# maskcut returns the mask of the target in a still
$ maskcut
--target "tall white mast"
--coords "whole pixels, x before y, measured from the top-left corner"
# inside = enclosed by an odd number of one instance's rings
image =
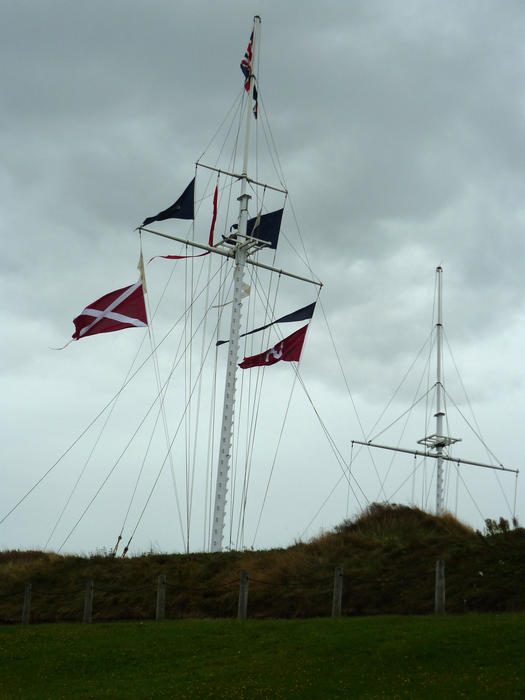
[[[443,387],[442,382],[442,267],[437,267],[436,272],[437,276],[438,296],[438,313],[436,327],[437,361],[436,400],[436,433],[439,437],[443,435],[443,419],[445,414],[442,408],[443,399],[442,394]],[[442,459],[444,443],[441,441],[436,445],[437,459],[436,496],[436,513],[440,516],[443,512],[443,459]]]
[[[236,378],[239,344],[239,336],[242,300],[243,277],[249,248],[253,245],[246,237],[248,214],[248,204],[250,197],[247,193],[248,167],[254,83],[254,75],[251,71],[246,112],[246,125],[243,164],[242,172],[237,241],[234,251],[235,263],[233,299],[224,396],[222,428],[221,428],[214,510],[213,515],[211,551],[222,551],[223,534],[226,509],[226,499],[230,467],[234,414]],[[252,45],[252,69],[255,65],[259,33],[260,17],[256,16],[254,22]]]
[[[247,235],[248,207],[250,196],[247,192],[248,184],[260,186],[263,184],[248,177],[248,165],[250,149],[250,137],[255,85],[255,78],[253,74],[258,48],[261,18],[255,15],[251,43],[252,50],[249,79],[249,88],[246,92],[245,133],[242,174],[227,171],[199,163],[200,166],[223,173],[240,181],[238,230],[223,244],[209,246],[168,234],[141,227],[139,229],[208,252],[235,259],[233,295],[224,396],[222,427],[221,427],[215,498],[211,527],[211,551],[222,551],[223,535],[226,511],[226,499],[228,488],[234,420],[236,374],[239,351],[239,341],[244,271],[247,264],[322,287],[321,282],[303,277],[262,263],[249,257],[251,253],[261,249],[267,243]],[[264,184],[265,188],[286,194],[286,190]]]

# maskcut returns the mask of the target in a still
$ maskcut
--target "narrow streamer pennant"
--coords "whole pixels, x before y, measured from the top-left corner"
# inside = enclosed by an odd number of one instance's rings
[[[244,298],[250,295],[251,289],[250,285],[243,283],[242,286],[241,298]],[[232,300],[228,302],[223,303],[225,304],[214,305],[210,308],[222,308],[228,305],[233,303],[233,300]],[[229,342],[227,341],[218,341],[217,345],[221,343],[222,342]]]
[[[218,189],[218,184],[217,184],[214,192],[213,201],[213,209],[212,220],[209,235],[208,245],[213,248],[213,238],[216,220],[217,218],[217,211]]]
[[[311,319],[315,310],[316,302],[310,304],[282,317],[261,327],[255,329],[240,335],[239,337],[243,337],[266,329],[275,324],[306,320]],[[216,342],[216,346],[218,346],[229,342],[229,340],[220,340]]]

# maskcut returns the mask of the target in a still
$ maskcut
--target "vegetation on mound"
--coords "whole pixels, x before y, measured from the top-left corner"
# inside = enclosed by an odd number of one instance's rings
[[[511,529],[505,521],[489,521],[483,534],[463,525],[451,515],[435,516],[407,506],[374,504],[358,517],[307,543],[299,542],[286,549],[236,552],[183,554],[149,554],[122,559],[98,554],[89,557],[65,556],[43,552],[6,551],[0,553],[0,622],[20,621],[24,584],[32,583],[32,621],[78,621],[82,616],[85,580],[94,579],[94,620],[149,619],[154,618],[157,581],[160,574],[166,574],[168,584],[166,610],[167,618],[200,617],[234,617],[237,611],[238,585],[241,570],[247,570],[250,578],[249,617],[314,617],[330,615],[334,569],[341,566],[344,570],[343,615],[425,614],[433,611],[435,563],[440,558],[446,562],[446,610],[453,613],[514,611],[525,610],[525,590],[522,585],[525,572],[525,529]]]

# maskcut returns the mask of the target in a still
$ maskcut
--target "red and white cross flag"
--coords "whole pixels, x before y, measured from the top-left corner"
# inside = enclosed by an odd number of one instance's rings
[[[109,293],[94,302],[87,307],[73,320],[75,331],[72,338],[76,340],[94,334],[110,332],[132,327],[147,327],[147,318],[144,297],[142,279],[135,284]]]

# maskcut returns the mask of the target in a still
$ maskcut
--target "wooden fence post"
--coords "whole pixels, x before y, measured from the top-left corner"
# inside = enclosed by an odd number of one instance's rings
[[[333,596],[332,605],[332,617],[336,617],[341,616],[342,610],[342,603],[343,581],[343,570],[340,566],[335,569],[334,578]]]
[[[88,579],[86,582],[85,591],[84,607],[83,616],[83,623],[90,624],[92,621],[93,599],[94,583],[92,579]]]
[[[238,605],[238,612],[237,619],[246,619],[247,617],[248,594],[249,582],[249,578],[248,573],[245,569],[241,571],[240,580],[239,596]]]
[[[445,614],[445,560],[436,560],[435,581],[435,605],[434,610],[435,614]]]
[[[26,583],[24,591],[24,598],[22,616],[22,624],[27,626],[30,622],[31,599],[32,585],[31,583]]]
[[[166,592],[166,574],[162,574],[158,576],[157,594],[156,605],[156,621],[160,621],[165,619]]]

